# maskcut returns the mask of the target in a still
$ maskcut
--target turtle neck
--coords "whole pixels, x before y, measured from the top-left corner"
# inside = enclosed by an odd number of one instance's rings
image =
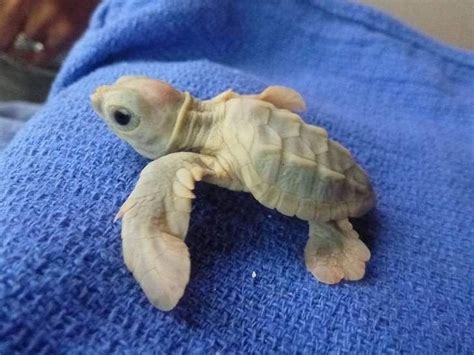
[[[167,148],[167,152],[187,151],[200,152],[206,154],[211,154],[219,147],[215,147],[209,140],[210,137],[216,135],[219,130],[215,128],[220,122],[224,112],[224,106],[221,108],[211,101],[200,101],[191,96],[188,92],[184,92],[185,99],[179,111],[175,126],[169,143]]]

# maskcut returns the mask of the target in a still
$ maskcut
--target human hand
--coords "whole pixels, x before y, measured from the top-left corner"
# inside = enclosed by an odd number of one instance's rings
[[[14,57],[21,58],[27,61],[40,66],[46,66],[62,51],[68,48],[82,33],[87,25],[90,15],[100,0],[83,0],[79,1],[65,0],[0,0],[0,51],[5,52]],[[32,51],[22,51],[15,48],[15,40],[20,33],[24,33],[27,38],[42,43],[44,47],[36,52]]]

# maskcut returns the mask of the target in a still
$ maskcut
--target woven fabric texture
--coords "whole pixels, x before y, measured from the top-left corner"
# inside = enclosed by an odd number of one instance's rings
[[[473,348],[473,185],[474,55],[447,48],[370,9],[342,1],[309,0],[291,1],[104,0],[94,15],[90,27],[68,57],[45,107],[32,119],[0,156],[0,353],[274,353],[354,353],[469,354]],[[113,216],[132,189],[146,161],[113,135],[92,111],[88,97],[99,84],[110,83],[123,74],[140,74],[162,79],[200,98],[207,98],[231,87],[241,93],[254,93],[272,84],[288,85],[300,91],[308,103],[305,121],[325,127],[333,138],[347,146],[371,177],[378,197],[377,207],[354,225],[373,252],[364,281],[328,286],[317,282],[304,268],[303,251],[308,231],[306,222],[286,217],[260,206],[251,196],[199,183],[187,240],[192,258],[192,278],[183,298],[174,311],[164,314],[151,306],[122,261],[119,223],[112,224]]]

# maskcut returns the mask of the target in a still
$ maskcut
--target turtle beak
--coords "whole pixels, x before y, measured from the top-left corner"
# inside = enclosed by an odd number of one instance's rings
[[[107,90],[108,92],[108,87],[106,86],[101,86],[96,89],[96,90],[90,97],[93,106],[95,111],[100,114],[103,115],[102,108],[103,95]]]

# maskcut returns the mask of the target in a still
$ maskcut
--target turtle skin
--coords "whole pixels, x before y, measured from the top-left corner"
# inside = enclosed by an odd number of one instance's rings
[[[126,141],[140,154],[152,160],[141,173],[134,189],[117,214],[117,219],[122,219],[122,241],[124,261],[140,285],[151,303],[161,310],[168,311],[175,307],[183,295],[190,276],[190,254],[184,241],[188,229],[195,182],[203,181],[233,190],[250,192],[259,202],[288,216],[295,216],[309,223],[309,238],[304,251],[306,267],[322,283],[333,284],[343,280],[359,280],[364,276],[370,253],[347,218],[360,216],[374,206],[375,198],[368,176],[343,146],[329,139],[325,129],[306,124],[297,113],[305,109],[304,99],[294,90],[278,86],[270,86],[258,95],[241,95],[229,90],[209,100],[201,101],[184,92],[180,92],[164,82],[143,77],[123,77],[111,86],[100,86],[91,97],[94,109],[117,136]]]

